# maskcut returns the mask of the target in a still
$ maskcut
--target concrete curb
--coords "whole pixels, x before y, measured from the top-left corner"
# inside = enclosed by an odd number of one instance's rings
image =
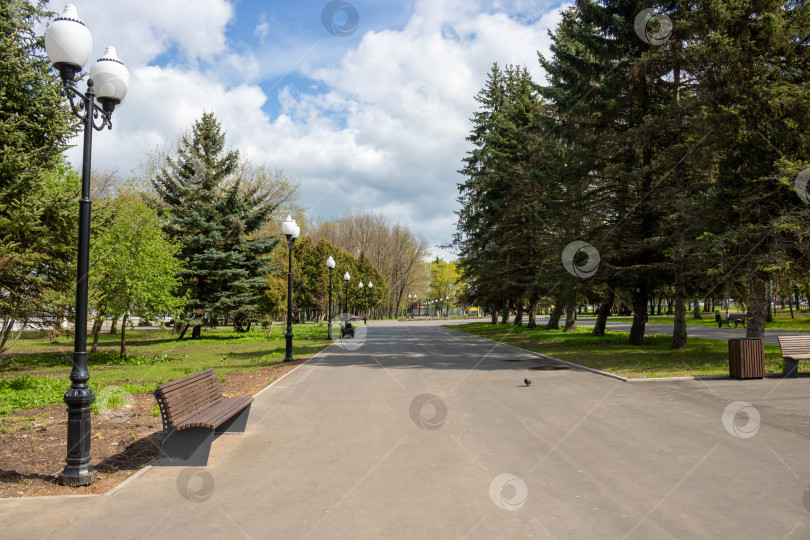
[[[568,366],[572,368],[584,371],[627,382],[650,382],[665,381],[696,380],[732,379],[727,375],[691,376],[651,378],[628,378],[617,375],[574,363],[547,355],[508,344],[496,341],[492,339],[484,337],[443,326],[444,328],[458,332],[467,335],[486,340],[504,346],[509,347],[534,355],[543,359],[560,363]]]

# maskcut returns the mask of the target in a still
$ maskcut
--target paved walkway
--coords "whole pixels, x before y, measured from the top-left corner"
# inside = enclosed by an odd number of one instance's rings
[[[246,434],[219,437],[207,468],[153,468],[108,497],[0,501],[0,530],[3,538],[326,538],[758,538],[810,538],[810,460],[810,396],[807,379],[628,383],[577,370],[529,370],[540,363],[530,354],[431,324],[373,325],[359,350],[350,351],[334,346],[261,393],[255,402]],[[748,402],[751,416],[729,409],[724,427],[723,412],[734,402]],[[527,376],[535,382],[527,388],[522,381]]]

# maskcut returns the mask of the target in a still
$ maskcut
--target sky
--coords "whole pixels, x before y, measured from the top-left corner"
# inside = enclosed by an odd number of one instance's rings
[[[99,58],[107,45],[115,46],[131,77],[127,97],[113,114],[113,129],[93,134],[93,168],[116,169],[121,177],[133,176],[149,151],[166,148],[204,112],[215,112],[227,134],[227,143],[251,161],[276,167],[301,183],[300,201],[310,222],[340,217],[347,209],[380,212],[427,238],[432,254],[454,259],[453,251],[439,247],[453,241],[461,163],[470,146],[466,139],[477,104],[474,98],[493,63],[525,65],[538,83],[544,79],[536,54],[548,55],[548,31],[555,29],[564,5],[557,1],[529,0],[407,0],[402,2],[347,0],[322,1],[190,0],[74,0],[79,14],[95,38],[92,59]],[[78,169],[81,161],[81,140],[67,155]],[[61,13],[64,3],[52,0],[50,8]]]

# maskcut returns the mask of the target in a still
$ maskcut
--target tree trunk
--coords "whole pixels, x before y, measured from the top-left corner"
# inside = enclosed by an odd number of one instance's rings
[[[749,304],[750,317],[747,322],[746,337],[764,339],[765,325],[767,316],[768,304],[766,289],[766,285],[767,275],[763,273],[757,273],[751,278]]]
[[[0,331],[0,353],[5,352],[5,345],[11,332],[13,328],[14,323],[14,319],[7,318],[3,320],[3,324],[2,331]]]
[[[522,301],[519,301],[517,307],[514,323],[515,326],[522,326],[523,324],[523,314],[524,310],[523,303]]]
[[[675,257],[674,287],[675,291],[674,308],[674,323],[671,347],[673,349],[683,349],[687,346],[688,338],[686,320],[686,312],[687,296],[685,276],[683,272],[683,257],[681,253],[677,253]]]
[[[558,296],[555,300],[555,303],[549,317],[549,321],[545,327],[550,330],[555,330],[559,329],[559,321],[563,311],[563,298]]]
[[[182,329],[179,336],[178,337],[178,341],[183,339],[186,332],[189,327],[189,324],[183,323],[182,325]]]
[[[12,318],[9,322],[3,332],[2,343],[0,346],[0,352],[3,352],[12,348],[20,338],[29,321],[30,320],[26,319],[22,322],[21,327],[17,335],[13,338],[11,343],[7,347],[6,345],[8,337],[13,334],[13,326],[15,321]]]
[[[501,324],[508,324],[509,314],[509,309],[508,302],[504,299],[502,306],[502,313]]]
[[[574,291],[572,291],[566,303],[566,319],[564,331],[572,331],[576,329],[576,295]]]
[[[126,343],[125,338],[126,340],[126,328],[128,316],[128,313],[125,313],[122,320],[121,336],[120,345],[120,359],[127,359]]]
[[[496,325],[497,325],[498,321],[498,314],[497,310],[493,307],[491,310],[491,324]]]
[[[643,284],[637,290],[633,298],[633,321],[630,332],[629,339],[630,344],[636,346],[643,345],[643,341],[647,316],[646,308],[648,301],[648,294],[647,285]]]
[[[109,330],[109,334],[113,335],[117,333],[117,324],[118,320],[117,316],[113,316],[112,318],[110,332]]]
[[[790,309],[790,313],[791,319],[794,319],[793,306],[793,298],[792,293],[789,288],[788,291],[788,304]],[[797,308],[798,310],[798,305]]]
[[[604,336],[605,332],[606,323],[614,302],[615,300],[615,291],[611,284],[607,286],[607,296],[604,302],[599,307],[597,313],[597,317],[592,335],[597,336]]]
[[[202,324],[198,324],[193,327],[192,335],[192,339],[197,340],[201,339],[201,334]]]
[[[699,299],[696,295],[694,298],[693,313],[693,319],[699,320],[702,319],[700,304]]]
[[[94,322],[92,330],[93,340],[91,348],[90,354],[96,354],[99,337],[101,329],[104,319],[103,313],[99,312]]]
[[[536,328],[537,324],[536,323],[536,317],[537,299],[530,297],[529,301],[528,312],[528,319],[527,328],[532,329]]]

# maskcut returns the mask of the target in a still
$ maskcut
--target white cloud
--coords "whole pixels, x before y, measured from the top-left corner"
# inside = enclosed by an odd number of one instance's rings
[[[454,229],[458,176],[457,172],[469,144],[465,140],[471,126],[468,120],[478,105],[473,98],[482,86],[493,62],[525,65],[538,81],[542,75],[536,59],[537,50],[548,51],[547,29],[556,25],[560,12],[554,11],[531,23],[522,22],[502,13],[481,13],[473,3],[454,0],[419,1],[404,29],[367,32],[357,46],[332,65],[298,66],[298,71],[318,82],[323,91],[280,86],[268,96],[251,79],[258,76],[260,62],[250,53],[234,53],[224,39],[224,28],[234,9],[222,0],[207,0],[208,9],[179,10],[180,2],[166,2],[166,14],[146,14],[133,2],[123,2],[122,13],[102,22],[94,7],[81,12],[93,32],[119,17],[130,18],[133,29],[115,33],[122,57],[140,55],[146,60],[132,67],[132,82],[127,99],[113,117],[115,129],[94,136],[94,165],[115,166],[127,173],[147,152],[188,127],[204,110],[216,112],[228,134],[229,143],[253,160],[269,162],[302,182],[303,204],[311,207],[311,216],[326,218],[341,215],[345,208],[375,209],[425,235],[432,244],[449,243]],[[155,67],[143,65],[167,49],[172,41],[188,60],[186,66]],[[278,100],[282,114],[272,119],[262,109],[267,99]],[[198,58],[217,57],[216,67],[201,72]],[[192,19],[178,25],[172,14],[181,11]],[[238,68],[249,74],[240,79],[230,76]],[[79,148],[70,152],[74,163],[80,158]],[[94,0],[100,12],[109,3]],[[206,34],[194,27],[210,32],[211,39],[199,39]]]
[[[119,52],[124,52],[120,56],[129,67],[136,67],[150,62],[173,47],[177,48],[180,57],[186,62],[195,62],[201,59],[211,59],[227,51],[225,27],[234,15],[234,6],[225,0],[194,0],[193,4],[183,0],[163,0],[158,4],[134,0],[83,0],[78,7],[80,16],[93,34],[94,40],[94,58],[100,57],[106,45],[114,45]],[[52,9],[60,9],[55,4]]]

